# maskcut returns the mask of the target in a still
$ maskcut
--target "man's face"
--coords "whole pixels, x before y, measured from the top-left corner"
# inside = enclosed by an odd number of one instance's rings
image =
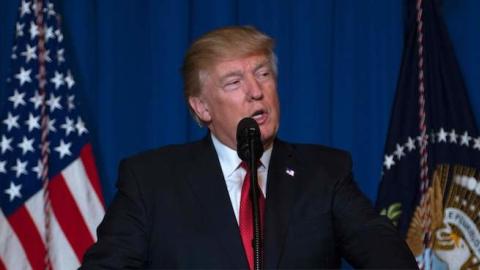
[[[206,123],[211,132],[221,141],[232,149],[236,149],[236,131],[239,121],[246,117],[251,117],[256,120],[260,128],[262,142],[266,150],[270,147],[277,132],[279,124],[279,104],[276,87],[276,79],[272,69],[272,65],[265,55],[254,55],[246,57],[220,61],[204,74],[202,91],[199,97],[190,97],[189,102],[199,118]]]

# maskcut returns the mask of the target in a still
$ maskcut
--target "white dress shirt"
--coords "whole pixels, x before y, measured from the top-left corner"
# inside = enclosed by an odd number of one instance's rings
[[[239,211],[242,187],[246,173],[246,171],[239,165],[242,161],[238,156],[236,150],[234,150],[225,145],[221,142],[211,133],[213,144],[219,158],[220,164],[234,212],[238,224],[239,221]],[[260,157],[261,164],[258,169],[258,183],[263,194],[266,199],[266,191],[268,168],[273,147],[268,148],[270,149],[265,150],[261,158]]]

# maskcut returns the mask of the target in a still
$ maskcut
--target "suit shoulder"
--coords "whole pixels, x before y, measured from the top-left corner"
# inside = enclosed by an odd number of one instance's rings
[[[154,196],[153,191],[165,190],[166,191],[170,190],[180,183],[183,178],[188,174],[188,168],[192,165],[192,160],[197,159],[202,152],[201,141],[190,143],[164,146],[159,148],[145,151],[126,158],[121,161],[119,165],[117,187],[128,186],[135,185],[144,194],[150,194],[149,197]],[[176,181],[168,181],[168,179],[173,179]]]
[[[347,164],[351,163],[351,158],[350,153],[346,151],[341,149],[315,144],[302,144],[294,143],[290,144],[296,153],[303,157],[307,159],[314,160],[321,160],[327,163],[343,164]]]
[[[123,159],[121,162],[122,165],[131,166],[141,169],[154,168],[158,168],[158,166],[169,166],[174,164],[183,163],[187,161],[191,154],[196,152],[200,142],[190,142],[192,143],[180,144],[175,144],[169,145],[154,149],[144,151]]]
[[[346,174],[351,173],[352,167],[352,162],[351,155],[347,151],[322,145],[314,144],[306,144],[292,143],[290,146],[299,163],[314,169],[314,168],[321,169],[331,176],[340,176],[339,173],[343,176]]]

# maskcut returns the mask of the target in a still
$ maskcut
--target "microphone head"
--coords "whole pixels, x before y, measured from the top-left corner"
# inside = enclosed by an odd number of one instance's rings
[[[247,117],[242,119],[239,123],[237,127],[237,153],[240,158],[244,161],[249,162],[251,156],[250,147],[250,143],[253,143],[255,158],[259,159],[263,153],[263,145],[261,141],[261,136],[259,127],[256,121],[253,118]]]

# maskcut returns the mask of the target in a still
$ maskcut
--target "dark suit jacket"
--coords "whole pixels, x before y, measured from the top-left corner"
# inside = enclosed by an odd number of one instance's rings
[[[248,268],[239,231],[217,155],[209,135],[204,140],[190,144],[170,146],[138,155],[121,162],[117,193],[98,229],[98,242],[85,254],[83,269],[118,268],[212,268],[220,269],[235,268]],[[289,144],[276,139],[269,166],[265,218],[264,268],[339,268],[341,256],[357,268],[416,268],[416,263],[405,243],[386,219],[378,216],[352,180],[350,155],[342,151],[316,145]],[[294,175],[287,174],[286,169],[294,170]]]

